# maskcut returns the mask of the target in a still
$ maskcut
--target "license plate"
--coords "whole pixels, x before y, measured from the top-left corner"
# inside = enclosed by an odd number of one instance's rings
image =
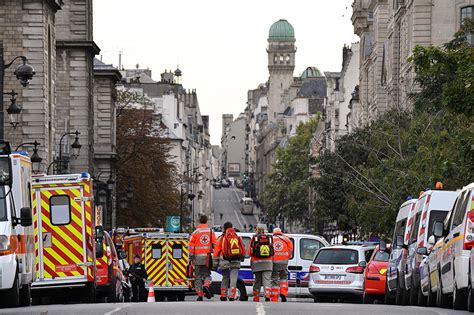
[[[325,278],[325,280],[340,280],[344,277],[340,275],[326,275]]]

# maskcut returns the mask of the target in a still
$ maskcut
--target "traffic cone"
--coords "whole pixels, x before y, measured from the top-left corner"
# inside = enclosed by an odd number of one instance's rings
[[[155,302],[155,297],[154,292],[153,283],[154,282],[150,281],[148,297],[147,302]]]

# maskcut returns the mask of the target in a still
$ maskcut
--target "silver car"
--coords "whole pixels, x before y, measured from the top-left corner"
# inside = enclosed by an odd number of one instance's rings
[[[376,245],[358,245],[356,246],[336,246],[321,248],[317,253],[312,265],[309,270],[310,274],[309,289],[314,298],[315,303],[326,297],[340,297],[361,298],[364,291],[364,269]]]

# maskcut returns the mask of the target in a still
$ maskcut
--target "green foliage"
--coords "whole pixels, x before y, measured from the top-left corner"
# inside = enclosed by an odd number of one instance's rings
[[[409,59],[413,65],[416,73],[416,82],[420,84],[422,90],[420,94],[416,95],[416,109],[435,111],[446,107],[458,113],[463,113],[469,116],[474,116],[474,47],[468,43],[467,38],[469,35],[474,41],[474,21],[468,19],[464,22],[462,27],[455,35],[454,39],[446,44],[442,47],[433,47],[435,46],[424,47],[418,46],[414,49],[412,57]]]
[[[308,223],[308,199],[309,185],[311,180],[310,171],[310,164],[311,160],[310,149],[310,142],[320,119],[313,119],[306,123],[301,123],[297,128],[296,135],[290,138],[286,147],[278,147],[276,153],[276,162],[271,173],[267,175],[267,180],[263,197],[263,201],[268,212],[267,213],[272,221],[275,221],[282,216],[291,221],[297,221],[305,225]]]

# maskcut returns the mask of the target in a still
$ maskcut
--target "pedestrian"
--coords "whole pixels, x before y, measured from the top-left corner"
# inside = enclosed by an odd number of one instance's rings
[[[201,215],[199,219],[200,223],[195,231],[191,235],[189,243],[189,259],[194,264],[195,276],[195,289],[198,296],[197,301],[203,301],[204,294],[209,300],[212,296],[210,289],[211,281],[212,257],[212,252],[216,242],[216,238],[214,233],[209,227],[207,223],[208,219],[206,215]]]
[[[227,301],[228,293],[228,288],[230,288],[230,293],[229,301],[234,301],[236,297],[237,281],[241,263],[245,257],[245,246],[241,237],[237,235],[235,230],[231,222],[226,222],[223,226],[223,234],[217,239],[215,250],[213,254],[217,266],[217,263],[222,271],[221,293],[220,300],[223,301]]]
[[[280,296],[282,302],[286,302],[288,294],[288,262],[292,255],[293,251],[293,243],[287,236],[283,234],[280,228],[275,228],[273,231],[273,245],[274,251],[273,260],[272,283],[272,302],[278,302],[278,297]]]
[[[223,219],[223,213],[218,214],[220,215],[220,221],[224,220]]]
[[[145,267],[141,262],[141,257],[137,254],[134,258],[134,264],[130,267],[129,271],[132,288],[132,296],[133,294],[132,301],[135,302],[142,302],[146,300],[146,295],[145,284],[147,280],[147,273]]]
[[[262,285],[265,292],[265,301],[270,301],[271,295],[271,277],[273,266],[272,255],[273,257],[273,251],[272,236],[264,233],[264,227],[257,226],[256,233],[251,240],[248,251],[251,258],[251,267],[255,280],[253,288],[253,302],[260,302],[260,292]]]
[[[247,231],[247,226],[244,222],[243,228],[246,233]]]

